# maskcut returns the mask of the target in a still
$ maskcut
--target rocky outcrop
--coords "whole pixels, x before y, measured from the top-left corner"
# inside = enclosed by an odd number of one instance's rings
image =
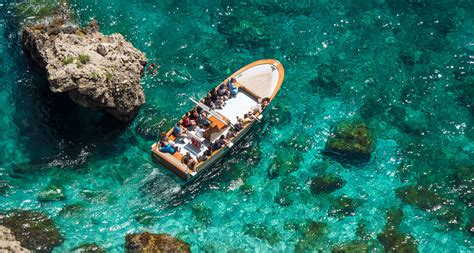
[[[65,196],[64,189],[60,186],[51,184],[39,192],[38,196],[38,200],[42,202],[46,202],[61,201],[66,199],[66,194]]]
[[[51,220],[46,216],[41,213],[23,210],[14,210],[7,213],[0,213],[0,225],[9,228],[15,237],[21,244],[21,246],[26,248],[35,252],[51,252],[53,248],[61,244],[64,240],[61,234],[52,220]]]
[[[310,185],[310,190],[313,195],[318,195],[324,193],[330,193],[337,190],[341,188],[345,185],[346,181],[340,177],[338,176],[327,175],[324,175],[320,176],[312,177]]]
[[[106,36],[99,32],[97,22],[93,21],[86,27],[82,28],[70,23],[62,18],[54,18],[39,23],[24,25],[22,37],[22,45],[25,52],[35,63],[45,70],[50,86],[51,91],[57,93],[67,93],[74,102],[82,106],[96,110],[108,112],[120,120],[131,121],[145,102],[145,96],[140,83],[140,78],[144,72],[144,67],[147,62],[145,54],[136,49],[119,34],[114,34]]]
[[[190,252],[190,246],[186,243],[167,234],[153,234],[146,232],[138,234],[130,234],[126,236],[125,251],[127,253],[146,253],[177,252]]]
[[[371,154],[373,150],[373,139],[371,134],[367,127],[367,125],[363,123],[358,124],[354,123],[342,122],[336,128],[335,132],[327,139],[325,150],[325,153],[336,158],[341,158],[356,161],[362,161],[364,162],[370,160]]]
[[[16,240],[10,229],[6,228],[7,227],[0,226],[0,252],[5,253],[27,253],[32,252],[27,249],[22,247],[20,244],[20,242]]]

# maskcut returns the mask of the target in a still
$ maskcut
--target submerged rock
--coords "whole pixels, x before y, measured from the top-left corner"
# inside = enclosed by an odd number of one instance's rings
[[[369,252],[370,247],[368,241],[353,241],[334,246],[331,251],[333,253],[346,253],[350,252],[361,253]]]
[[[146,232],[138,234],[128,234],[125,238],[125,253],[144,253],[167,252],[190,252],[190,245],[167,234],[153,234]]]
[[[85,211],[85,207],[82,204],[78,203],[77,204],[73,204],[64,206],[59,213],[61,216],[69,218],[71,217],[75,217],[80,215]]]
[[[342,177],[336,176],[328,175],[325,175],[321,176],[317,176],[311,179],[310,188],[310,190],[313,195],[317,195],[323,193],[330,193],[341,188],[345,185],[346,181],[341,178]]]
[[[337,199],[334,202],[329,213],[330,216],[333,216],[338,218],[342,218],[355,215],[355,210],[357,206],[357,201],[353,199],[346,196],[342,196]]]
[[[343,122],[338,125],[333,135],[330,136],[326,142],[325,153],[333,156],[338,157],[361,160],[362,161],[368,161],[374,148],[372,136],[365,123],[353,123]]]
[[[325,223],[309,220],[304,223],[298,223],[288,224],[284,225],[288,228],[291,228],[301,235],[300,236],[295,246],[294,251],[297,252],[317,252],[325,249],[325,247],[322,239],[324,235],[327,231],[327,226]]]
[[[263,240],[267,241],[270,245],[274,245],[275,244],[280,240],[279,237],[278,233],[270,228],[262,224],[247,224],[244,230],[244,234]]]
[[[203,203],[199,203],[192,206],[192,212],[195,219],[199,222],[207,226],[212,223],[212,210],[204,205]]]
[[[92,21],[88,27],[82,28],[70,23],[62,17],[58,17],[51,20],[36,24],[28,24],[24,26],[22,36],[22,45],[25,52],[35,63],[45,70],[50,86],[50,90],[55,93],[61,93],[66,92],[73,101],[82,106],[96,110],[105,111],[122,121],[129,121],[134,118],[145,101],[145,96],[140,83],[140,78],[144,72],[144,67],[147,62],[145,55],[124,39],[121,34],[104,35],[99,32],[97,22]]]
[[[384,229],[377,237],[386,252],[418,252],[417,247],[414,240],[410,235],[406,234],[402,234],[399,230],[399,226],[403,217],[403,213],[402,209],[395,209],[388,212],[387,217],[387,223]]]
[[[0,226],[4,226],[10,229],[16,238],[20,242],[23,247],[36,252],[51,252],[53,248],[61,244],[64,239],[53,221],[46,216],[38,212],[21,210],[14,210],[7,213],[0,214]]]
[[[402,187],[397,189],[396,192],[397,197],[399,198],[404,202],[425,211],[431,211],[439,209],[446,201],[443,197],[439,196],[437,193],[420,186],[411,185],[411,186]]]
[[[158,220],[158,218],[154,212],[145,210],[138,210],[140,211],[136,212],[135,217],[134,217],[137,222],[143,225],[149,226],[155,224]]]
[[[46,202],[61,201],[66,199],[66,194],[65,196],[64,189],[60,186],[51,184],[39,192],[38,196],[38,200],[42,202]]]
[[[11,230],[3,226],[0,226],[0,252],[5,253],[27,253],[31,252],[31,251],[21,246],[20,242],[16,240],[16,239]]]
[[[75,253],[107,253],[107,251],[103,249],[95,243],[86,243],[72,249],[71,251]]]
[[[273,163],[268,170],[268,174],[271,179],[273,179],[281,175],[286,175],[291,173],[297,170],[299,164],[302,159],[301,152],[291,147],[284,146],[277,150],[276,156]]]
[[[310,81],[310,84],[316,92],[320,92],[326,95],[333,96],[341,92],[340,86],[342,82],[337,79],[338,75],[336,67],[332,65],[323,64],[317,67],[317,72],[318,74],[316,78]]]

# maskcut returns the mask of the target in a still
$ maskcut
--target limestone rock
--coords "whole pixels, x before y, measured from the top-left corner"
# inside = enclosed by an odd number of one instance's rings
[[[126,236],[125,251],[127,253],[148,253],[181,252],[190,252],[190,246],[186,243],[167,234],[153,234],[146,232],[138,234],[129,234]]]
[[[43,214],[38,212],[22,210],[14,210],[7,213],[0,213],[0,225],[10,229],[17,240],[20,241],[22,247],[24,247],[35,252],[51,252],[53,248],[61,244],[64,240],[61,234],[52,220]]]
[[[114,34],[106,36],[99,32],[97,22],[92,21],[88,27],[82,28],[63,20],[52,20],[41,23],[24,25],[22,36],[22,45],[25,52],[35,63],[45,70],[50,86],[50,90],[55,93],[61,93],[66,92],[73,101],[82,106],[96,110],[108,112],[120,120],[129,121],[135,117],[140,108],[145,102],[145,96],[140,83],[140,78],[144,72],[144,67],[147,62],[146,56],[123,38],[122,34]]]
[[[11,230],[3,226],[0,226],[0,252],[5,253],[27,253],[32,252],[27,249],[22,247],[20,244],[20,242],[16,240],[14,235],[12,234]]]

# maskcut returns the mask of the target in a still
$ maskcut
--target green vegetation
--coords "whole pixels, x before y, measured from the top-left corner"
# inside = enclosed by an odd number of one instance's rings
[[[109,72],[108,71],[105,75],[106,81],[109,82],[112,78],[112,74]]]
[[[86,63],[90,62],[90,56],[85,54],[79,54],[77,58],[78,61],[82,64],[88,64]]]
[[[67,65],[73,63],[74,59],[72,56],[69,55],[67,56],[61,60],[63,64],[63,65]]]
[[[100,78],[100,75],[96,72],[92,72],[91,75],[92,79],[97,80],[101,79]]]

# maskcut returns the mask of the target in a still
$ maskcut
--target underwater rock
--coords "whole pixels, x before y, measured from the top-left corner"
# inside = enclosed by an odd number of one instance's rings
[[[158,221],[158,217],[156,217],[155,213],[151,211],[143,210],[139,210],[135,215],[135,219],[138,223],[143,225],[150,226],[154,224]]]
[[[65,195],[63,187],[62,187],[58,185],[51,184],[39,192],[38,197],[38,201],[45,202],[47,202],[62,201],[66,199],[66,195]]]
[[[355,210],[357,206],[357,201],[353,199],[346,196],[342,196],[340,197],[334,201],[330,211],[329,210],[329,215],[335,217],[340,218],[338,219],[342,218],[355,215]]]
[[[367,241],[352,241],[350,242],[349,242],[334,246],[331,251],[333,253],[347,253],[351,252],[360,253],[369,252],[369,242]]]
[[[396,193],[397,197],[401,199],[403,202],[416,207],[427,212],[439,209],[446,201],[443,197],[439,196],[437,193],[427,189],[421,186],[410,185],[396,189]]]
[[[105,190],[98,190],[82,189],[80,193],[83,199],[92,203],[105,203],[112,204],[116,202],[117,201],[117,197],[110,192],[109,192]]]
[[[274,198],[274,202],[280,205],[281,206],[285,207],[286,206],[290,206],[293,202],[292,197],[287,193],[280,190],[276,195]]]
[[[254,191],[254,187],[252,185],[248,184],[244,183],[246,184],[243,184],[243,185],[239,187],[239,191],[244,195],[249,195],[253,193]]]
[[[167,234],[154,234],[146,232],[138,234],[130,234],[126,235],[125,240],[125,253],[143,253],[166,252],[190,252],[190,245],[187,243],[173,237]]]
[[[39,67],[45,70],[50,86],[50,90],[55,93],[67,93],[72,101],[82,106],[96,110],[108,112],[119,120],[127,122],[134,118],[145,101],[145,96],[139,81],[144,72],[144,67],[147,62],[145,55],[134,47],[131,43],[127,42],[121,34],[114,34],[105,36],[99,32],[97,22],[91,21],[88,27],[82,28],[70,23],[65,17],[56,17],[39,23],[28,24],[23,27],[22,38],[22,45],[25,52]]]
[[[370,160],[370,157],[374,147],[372,136],[365,123],[353,123],[343,122],[338,124],[334,133],[327,140],[325,149],[324,153],[330,155],[334,156],[337,158],[343,158],[356,159],[360,161],[366,161]]]
[[[313,195],[318,195],[322,193],[330,193],[341,188],[345,185],[346,181],[341,178],[342,177],[329,175],[324,175],[322,176],[317,176],[312,178],[311,181],[310,186],[310,190]]]
[[[381,114],[385,112],[385,107],[383,103],[381,98],[368,98],[361,107],[360,110],[361,117],[364,119],[368,119],[377,115]]]
[[[454,177],[454,184],[459,194],[459,199],[470,208],[474,207],[474,166],[459,166],[456,170]]]
[[[340,85],[342,82],[337,79],[338,73],[337,75],[337,70],[335,66],[326,64],[322,64],[317,67],[317,73],[318,73],[317,77],[309,82],[309,83],[314,90],[319,93],[323,93],[324,95],[333,96],[338,94],[341,90]]]
[[[15,210],[5,213],[0,213],[0,226],[4,226],[10,229],[17,240],[21,242],[21,246],[36,252],[51,252],[53,248],[61,244],[64,239],[53,221],[43,214],[38,212],[22,210]]]
[[[293,148],[282,147],[277,150],[275,158],[273,164],[269,167],[268,172],[269,178],[273,179],[281,175],[285,175],[295,171],[298,169],[298,166],[302,158],[301,152],[298,151]]]
[[[11,186],[9,185],[8,181],[4,180],[0,180],[0,196],[4,196],[6,193],[7,195],[7,193]]]
[[[103,249],[95,243],[86,243],[72,249],[71,251],[75,253],[107,253],[107,251]]]
[[[61,216],[69,218],[71,217],[75,217],[80,215],[85,211],[85,207],[82,204],[78,203],[76,204],[72,204],[64,206],[59,213]]]
[[[377,237],[386,252],[418,252],[416,244],[414,240],[410,235],[406,234],[402,234],[399,230],[399,226],[403,217],[403,210],[399,208],[394,210],[389,211],[387,215],[387,223],[384,229]]]
[[[12,234],[11,230],[3,226],[0,226],[0,252],[5,253],[27,253],[32,252],[27,249],[21,246],[20,242],[16,240],[15,236]]]
[[[212,210],[204,205],[203,203],[199,203],[192,206],[192,213],[195,219],[199,222],[207,226],[212,223]]]
[[[293,223],[292,228],[301,235],[300,236],[295,246],[294,251],[297,252],[308,252],[319,251],[324,250],[324,244],[322,239],[324,235],[327,231],[327,226],[325,223],[309,220],[304,223],[297,224]],[[286,224],[285,227],[291,227],[291,224]]]
[[[277,243],[280,239],[278,233],[270,228],[262,224],[247,224],[244,230],[244,234],[263,240],[267,241],[270,245],[273,245]]]

